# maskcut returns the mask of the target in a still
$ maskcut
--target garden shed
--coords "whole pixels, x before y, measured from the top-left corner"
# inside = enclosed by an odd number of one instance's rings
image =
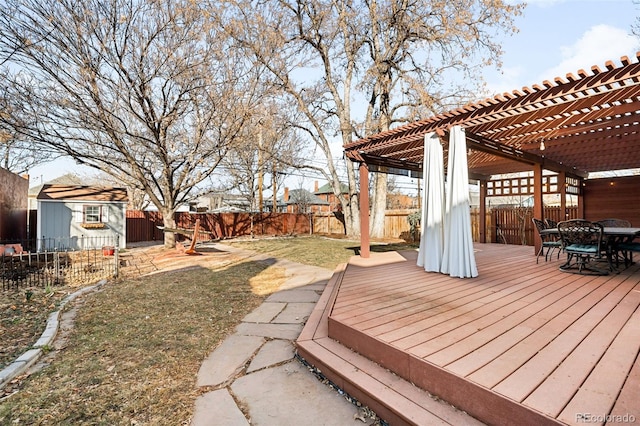
[[[103,246],[117,246],[124,249],[126,242],[126,210],[128,199],[126,189],[122,188],[90,186],[48,185],[43,186],[37,197],[37,246],[39,250],[46,248],[69,249],[73,250],[91,248],[99,248]]]

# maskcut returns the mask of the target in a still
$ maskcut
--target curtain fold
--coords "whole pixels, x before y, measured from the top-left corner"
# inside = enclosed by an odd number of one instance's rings
[[[460,126],[453,126],[450,131],[445,201],[444,240],[444,248],[440,272],[456,277],[465,278],[478,276],[474,252],[471,228],[468,176],[467,152],[465,132]]]
[[[440,272],[443,254],[444,224],[444,192],[443,149],[437,133],[427,133],[424,138],[423,180],[421,222],[421,235],[417,263],[418,267],[424,267],[425,271]]]

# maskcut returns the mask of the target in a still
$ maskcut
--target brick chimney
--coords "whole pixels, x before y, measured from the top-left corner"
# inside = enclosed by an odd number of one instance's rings
[[[317,193],[319,188],[318,183],[318,182],[316,179],[314,186],[314,193]]]
[[[284,192],[283,199],[286,204],[289,200],[289,188],[287,187],[284,188]]]

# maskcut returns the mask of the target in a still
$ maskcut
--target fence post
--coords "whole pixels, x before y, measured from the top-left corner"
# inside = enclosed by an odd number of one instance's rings
[[[118,278],[119,272],[119,236],[117,233],[115,238],[114,257],[114,263],[115,261],[114,268],[114,278]]]

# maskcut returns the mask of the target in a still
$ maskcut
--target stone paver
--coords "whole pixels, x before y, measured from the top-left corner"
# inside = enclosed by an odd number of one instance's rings
[[[257,370],[284,362],[285,361],[293,359],[295,354],[294,344],[288,340],[272,340],[265,343],[251,362],[247,370],[247,374]]]
[[[274,293],[267,298],[266,302],[302,302],[315,303],[319,300],[320,296],[317,292],[303,289],[291,289],[289,290],[281,291]]]
[[[250,424],[236,404],[227,389],[221,389],[201,395],[197,398],[195,404],[195,413],[192,420],[192,424],[196,424],[204,426],[224,425],[227,426],[247,426]]]
[[[354,405],[349,403],[336,391],[329,388],[318,380],[295,360],[281,366],[262,370],[235,380],[231,387],[233,393],[249,410],[249,414],[253,425],[298,425],[312,426],[364,425],[355,419],[358,411]]]
[[[286,269],[287,279],[277,292],[269,296],[261,306],[246,316],[236,328],[235,334],[227,338],[202,364],[198,378],[198,386],[220,386],[217,390],[205,393],[197,400],[191,426],[227,425],[236,426],[254,425],[281,426],[297,425],[314,426],[330,425],[361,426],[366,424],[356,417],[358,409],[334,389],[321,382],[295,358],[295,342],[332,274],[329,270],[271,258],[249,252],[246,257],[268,261]],[[237,254],[242,250],[232,249]]]
[[[278,316],[273,319],[272,323],[306,323],[306,320],[313,310],[316,304],[314,303],[288,303],[286,307]]]
[[[295,340],[302,330],[303,326],[302,324],[276,324],[270,323],[266,324],[242,323],[236,329],[238,334],[249,336],[256,336],[269,337],[279,339],[284,339]]]
[[[285,308],[287,303],[279,302],[272,303],[264,303],[243,318],[243,322],[263,323],[267,323],[276,318]]]
[[[265,342],[263,338],[256,335],[231,335],[203,362],[198,373],[197,380],[197,386],[216,386],[221,384],[234,377],[248,361]]]

